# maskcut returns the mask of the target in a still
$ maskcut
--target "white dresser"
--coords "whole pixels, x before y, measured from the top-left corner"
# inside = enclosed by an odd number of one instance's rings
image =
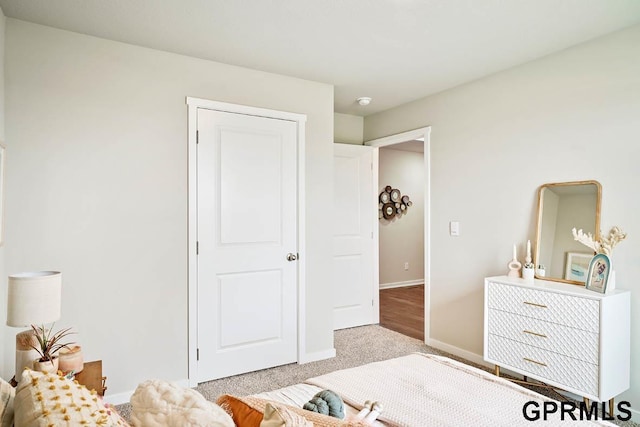
[[[630,374],[630,292],[622,290],[615,290],[605,294],[596,293],[579,286],[537,279],[531,284],[522,279],[501,276],[485,278],[484,335],[484,357],[485,361],[589,399],[607,401],[629,388]]]

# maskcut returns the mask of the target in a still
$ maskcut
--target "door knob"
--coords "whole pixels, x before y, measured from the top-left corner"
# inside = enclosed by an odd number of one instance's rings
[[[287,256],[287,260],[291,262],[292,261],[296,261],[297,259],[297,254],[291,253],[290,252]]]

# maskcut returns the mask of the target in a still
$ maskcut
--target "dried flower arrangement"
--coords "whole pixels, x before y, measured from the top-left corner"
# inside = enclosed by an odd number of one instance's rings
[[[58,351],[63,348],[68,348],[74,342],[63,343],[59,342],[65,337],[76,332],[71,332],[71,328],[67,328],[54,333],[52,331],[53,325],[48,329],[44,326],[37,326],[31,325],[36,342],[32,340],[25,344],[34,349],[38,353],[40,357],[38,360],[40,362],[51,361],[55,358]]]
[[[614,247],[620,242],[626,239],[627,235],[619,227],[615,226],[610,231],[608,236],[599,238],[601,239],[596,241],[591,233],[584,233],[582,229],[576,231],[576,227],[572,229],[573,236],[575,240],[594,250],[594,252],[604,254],[610,257]]]

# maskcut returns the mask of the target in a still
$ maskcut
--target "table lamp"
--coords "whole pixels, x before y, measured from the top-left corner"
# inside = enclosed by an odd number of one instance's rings
[[[14,327],[28,327],[32,325],[43,325],[54,322],[60,318],[61,308],[61,273],[54,271],[40,271],[38,272],[29,272],[10,275],[8,279],[7,318],[7,325]],[[20,381],[22,372],[25,367],[33,368],[33,362],[38,356],[37,352],[27,344],[36,341],[32,330],[20,332],[16,336],[16,368],[15,377],[16,381]]]

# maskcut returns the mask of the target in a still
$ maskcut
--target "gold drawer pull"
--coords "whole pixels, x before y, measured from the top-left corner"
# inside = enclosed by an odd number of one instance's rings
[[[542,308],[547,308],[547,306],[546,305],[530,302],[525,301],[522,303],[529,305]]]
[[[541,366],[545,366],[546,368],[547,364],[546,363],[540,362],[527,358],[523,358],[525,361],[533,363]]]
[[[525,333],[533,335],[540,337],[546,338],[548,337],[544,334],[539,333],[527,330],[523,330],[523,333]]]

